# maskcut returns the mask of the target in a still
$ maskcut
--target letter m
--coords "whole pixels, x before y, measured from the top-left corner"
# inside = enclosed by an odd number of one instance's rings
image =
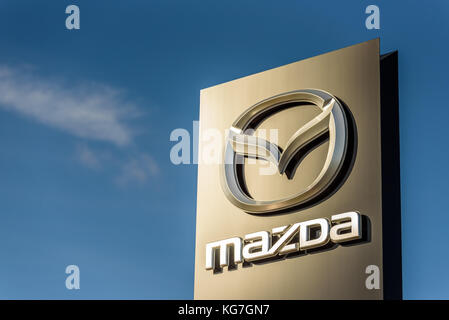
[[[242,262],[242,240],[237,237],[227,239],[206,244],[206,270],[214,269],[215,265],[216,254],[219,252],[219,257],[220,267],[229,266],[229,263],[232,262],[236,264]],[[233,253],[233,259],[230,261],[230,257]]]

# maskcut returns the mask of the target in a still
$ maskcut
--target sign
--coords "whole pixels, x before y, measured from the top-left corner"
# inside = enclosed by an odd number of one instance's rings
[[[379,40],[377,39],[201,90],[199,154],[207,153],[210,148],[209,130],[218,130],[225,137],[219,147],[220,154],[216,163],[199,159],[195,272],[195,299],[401,299],[400,202],[397,78],[397,54],[379,57]],[[379,269],[380,286],[366,286],[368,271],[373,265]]]

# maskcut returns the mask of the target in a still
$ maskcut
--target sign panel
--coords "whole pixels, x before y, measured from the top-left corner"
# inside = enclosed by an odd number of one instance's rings
[[[397,119],[397,98],[396,55],[389,56],[386,68],[379,55],[379,39],[346,48],[201,90],[195,277],[195,299],[367,299],[400,298],[400,221]],[[380,121],[387,116],[389,121]]]

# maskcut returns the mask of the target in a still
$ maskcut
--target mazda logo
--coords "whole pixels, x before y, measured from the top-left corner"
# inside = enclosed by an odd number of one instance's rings
[[[225,194],[229,201],[246,212],[255,214],[278,213],[307,204],[311,204],[326,192],[339,174],[348,155],[348,145],[349,139],[347,114],[343,105],[338,99],[325,91],[313,89],[307,89],[289,92],[271,97],[256,104],[249,108],[235,120],[230,128],[225,147],[222,171],[222,186]],[[284,175],[289,179],[293,179],[296,169],[302,160],[314,146],[327,140],[329,141],[327,154],[322,168],[317,177],[307,186],[293,195],[282,199],[266,201],[255,199],[247,192],[242,169],[245,157],[251,157],[265,160],[271,162],[277,168],[279,175]],[[319,114],[296,131],[291,137],[283,150],[275,144],[254,135],[255,131],[260,123],[276,113],[291,107],[299,107],[312,104],[321,109]]]

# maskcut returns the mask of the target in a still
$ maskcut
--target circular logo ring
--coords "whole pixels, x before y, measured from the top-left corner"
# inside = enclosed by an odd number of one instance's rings
[[[337,98],[322,90],[310,89],[289,92],[271,97],[256,104],[245,111],[231,126],[225,148],[222,170],[222,188],[229,201],[246,212],[257,214],[274,213],[312,202],[324,192],[334,180],[341,169],[346,155],[348,144],[348,121],[343,107]],[[244,157],[254,157],[266,159],[276,165],[280,174],[286,174],[290,179],[292,174],[291,167],[296,168],[299,154],[315,142],[328,135],[329,147],[323,168],[312,183],[292,196],[278,200],[262,201],[253,199],[248,192],[241,169],[244,162]],[[320,108],[321,113],[298,130],[289,140],[285,149],[281,151],[279,147],[263,139],[253,136],[254,131],[262,121],[268,118],[275,113],[295,106],[306,105],[313,104]]]

